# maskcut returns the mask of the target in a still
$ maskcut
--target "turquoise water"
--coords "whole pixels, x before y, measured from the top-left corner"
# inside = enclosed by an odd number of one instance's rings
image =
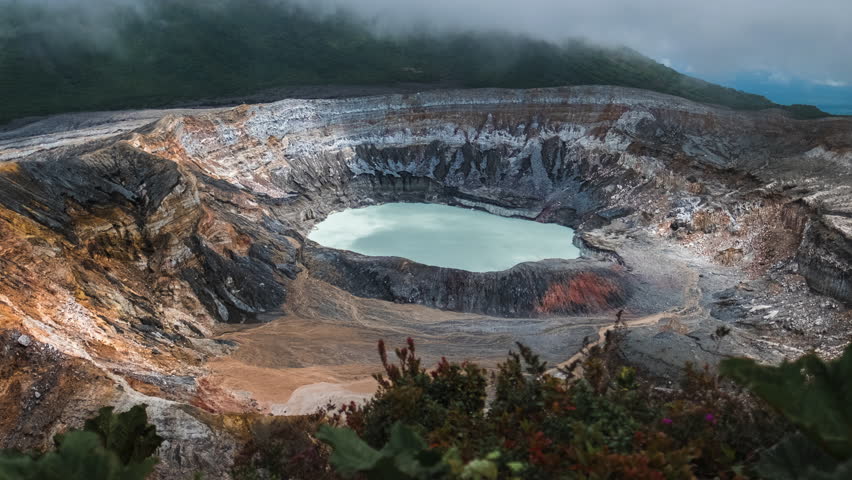
[[[429,265],[460,269],[477,272],[505,270],[519,263],[550,258],[569,259],[579,257],[579,250],[572,244],[574,230],[554,224],[544,224],[526,220],[502,217],[475,210],[432,204],[408,203],[392,203],[334,213],[317,225],[308,238],[326,247],[352,251],[369,256],[398,256]]]

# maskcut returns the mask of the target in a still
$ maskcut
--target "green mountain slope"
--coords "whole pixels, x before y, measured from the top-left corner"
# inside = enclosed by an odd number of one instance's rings
[[[269,89],[305,85],[391,85],[410,82],[445,86],[522,88],[588,84],[620,85],[652,90],[739,109],[760,109],[778,106],[767,99],[688,77],[627,49],[608,49],[577,42],[558,45],[516,36],[464,33],[448,35],[413,34],[406,37],[389,38],[372,34],[369,28],[340,15],[318,18],[298,9],[274,4],[268,0],[218,0],[205,5],[187,0],[152,0],[143,15],[128,5],[105,4],[92,21],[92,13],[71,7],[46,9],[20,0],[0,0],[0,124],[21,117],[71,111],[153,107],[207,99],[248,95]],[[815,108],[799,106],[792,112],[805,117],[826,115]]]

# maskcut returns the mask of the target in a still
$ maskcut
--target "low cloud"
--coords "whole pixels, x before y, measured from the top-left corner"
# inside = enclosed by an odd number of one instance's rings
[[[688,66],[691,74],[713,78],[744,71],[776,72],[780,75],[807,79],[826,85],[852,85],[852,60],[847,53],[852,41],[852,0],[714,0],[524,0],[266,0],[284,5],[295,3],[320,14],[344,10],[368,23],[375,32],[386,34],[402,34],[420,29],[437,33],[462,30],[507,31],[556,42],[572,38],[584,38],[599,44],[630,47],[655,59],[663,59],[675,66]],[[111,7],[118,7],[144,16],[153,4],[180,0],[0,0],[0,5],[39,5],[53,10],[54,22],[44,27],[43,31],[60,31],[63,36],[72,31],[107,45],[115,42]],[[197,0],[198,9],[224,3],[229,0]]]
[[[769,82],[771,83],[785,85],[789,84],[793,81],[790,75],[789,75],[778,72],[772,72],[767,77]]]
[[[506,30],[558,42],[567,38],[581,37],[600,44],[625,45],[653,58],[666,59],[675,65],[689,65],[695,74],[713,76],[745,71],[773,71],[784,75],[815,79],[828,78],[841,83],[852,82],[852,58],[847,54],[852,41],[852,0],[774,0],[770,1],[716,0],[602,0],[598,1],[578,0],[390,0],[298,0],[307,7],[327,11],[344,8],[375,24],[381,31],[404,32],[416,28],[430,28],[440,32],[453,29]]]
[[[824,86],[833,87],[845,87],[850,84],[847,82],[830,79],[826,79],[824,80],[814,80],[813,83]]]

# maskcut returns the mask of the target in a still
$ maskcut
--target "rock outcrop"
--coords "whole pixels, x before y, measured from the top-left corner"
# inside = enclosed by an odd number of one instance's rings
[[[301,260],[312,276],[362,297],[373,298],[400,303],[412,303],[440,309],[505,317],[527,317],[539,314],[560,314],[577,315],[610,311],[624,307],[635,289],[630,277],[622,267],[610,262],[590,260],[548,260],[520,264],[504,271],[479,273],[424,265],[399,257],[369,257],[350,252],[308,245],[303,249]]]

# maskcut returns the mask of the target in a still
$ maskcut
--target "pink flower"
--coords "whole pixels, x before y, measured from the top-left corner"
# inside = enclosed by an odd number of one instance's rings
[[[704,416],[706,422],[714,424],[718,423],[716,418],[713,414],[709,413]]]
[[[673,423],[673,420],[669,418],[664,418],[661,420],[663,424],[667,424],[668,425]]]

